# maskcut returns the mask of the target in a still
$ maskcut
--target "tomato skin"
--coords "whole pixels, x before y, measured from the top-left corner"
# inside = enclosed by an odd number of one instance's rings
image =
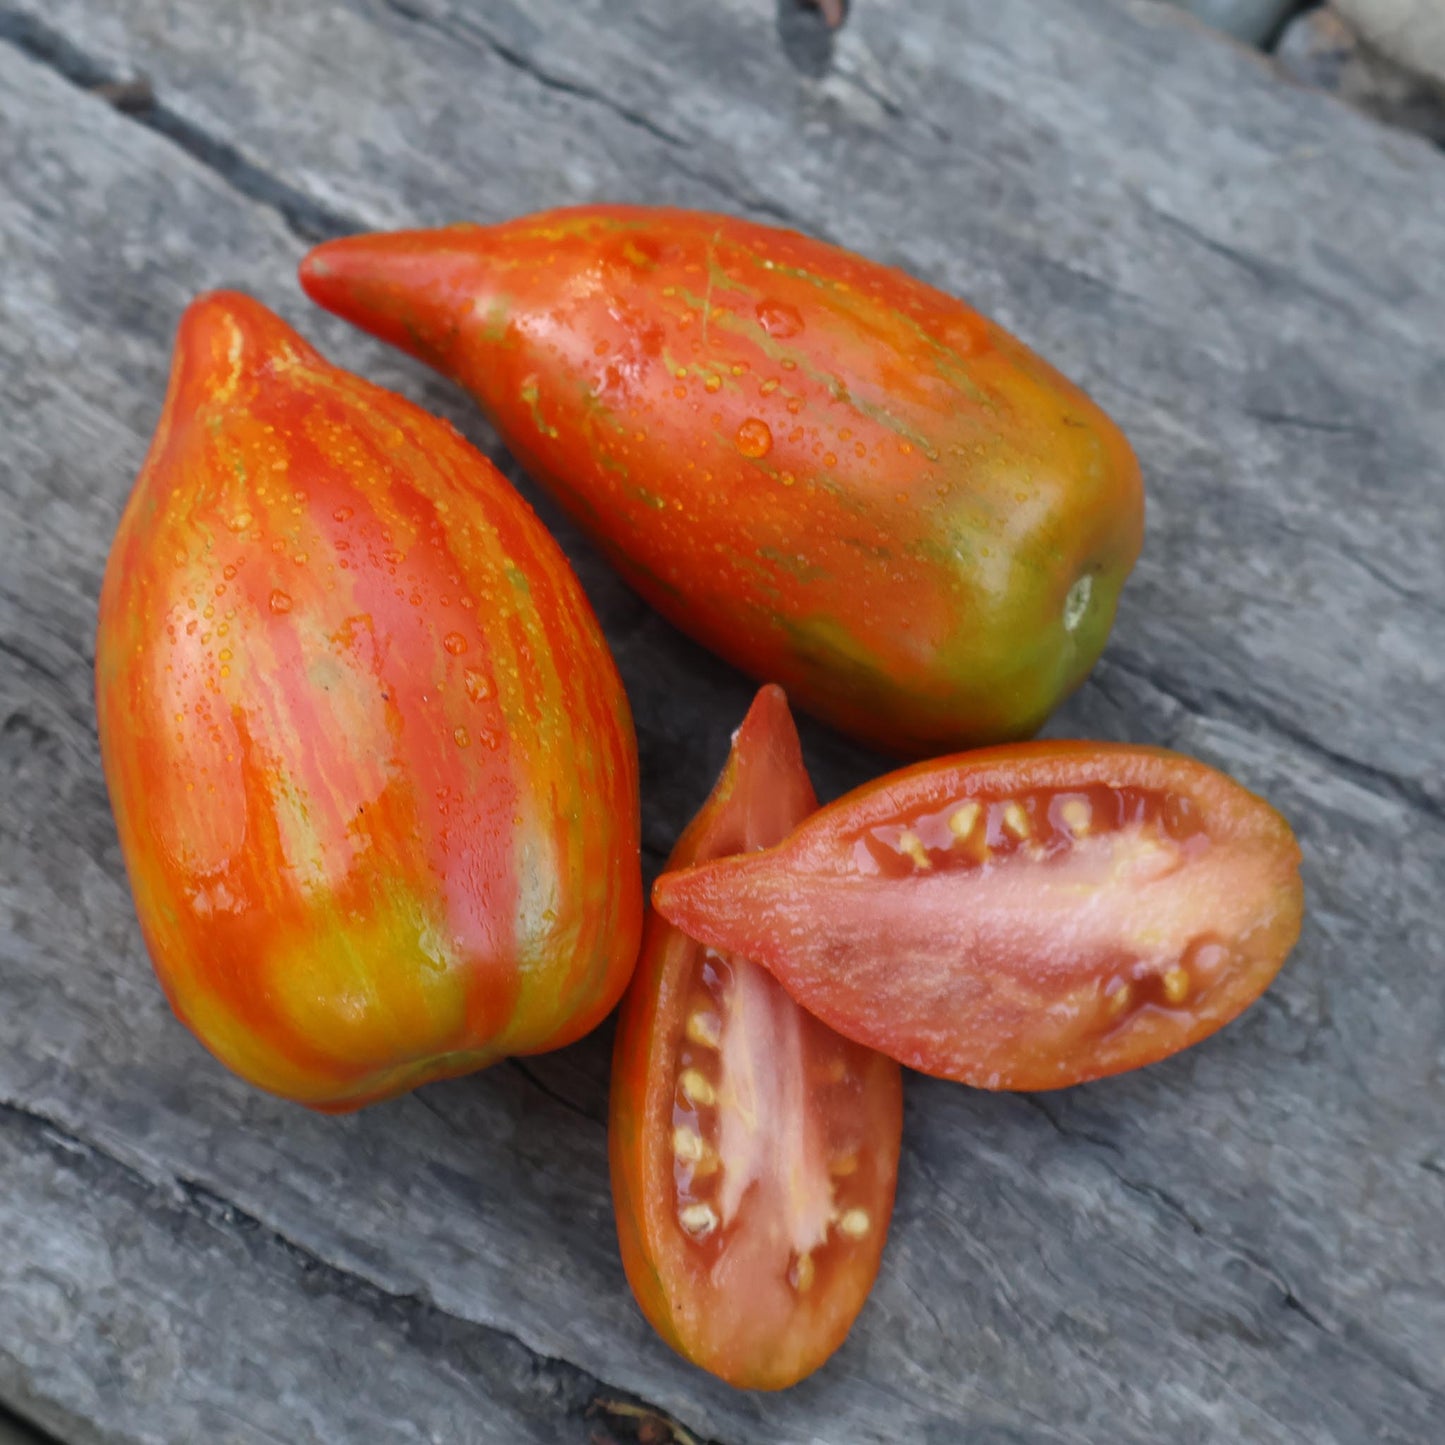
[[[225,1064],[261,1088],[325,1111],[345,1110],[518,1053],[559,1046],[595,1026],[621,995],[635,958],[642,915],[636,749],[626,699],[600,630],[565,558],[521,498],[453,429],[404,400],[331,366],[283,322],[247,296],[220,292],[197,299],[181,319],[168,394],[151,449],[124,510],[105,571],[97,636],[96,697],[104,769],[143,935],[174,1011]]]
[[[609,1155],[620,1248],[627,1277],[644,1315],[673,1349],[736,1387],[769,1390],[787,1387],[818,1368],[841,1344],[876,1278],[892,1207],[902,1130],[901,1074],[892,1060],[838,1041],[862,1076],[862,1102],[876,1229],[781,1318],[770,1308],[780,1288],[719,1286],[697,1272],[677,1219],[669,1125],[676,1063],[699,947],[649,909],[638,966],[619,1013],[610,1096]],[[668,863],[675,867],[768,845],[814,809],[816,801],[782,689],[764,687],[738,731],[725,769],[704,807],[682,835]],[[825,1034],[823,1026],[805,1016],[760,969],[775,1008],[799,1013],[806,1027]]]
[[[1196,1043],[1234,1018],[1265,990],[1298,938],[1303,910],[1299,848],[1286,822],[1262,800],[1206,765],[1160,749],[1072,742],[1042,742],[997,748],[916,765],[866,785],[816,812],[775,849],[664,873],[653,887],[654,908],[689,935],[714,948],[741,951],[770,969],[796,999],[839,1032],[924,1072],[985,1088],[1035,1090],[1062,1087],[1146,1065]],[[1140,813],[1134,822],[1090,826],[1090,795]],[[1055,806],[1077,807],[1079,835],[1061,838]]]
[[[516,457],[592,533],[633,587],[674,623],[754,677],[782,682],[797,703],[869,745],[912,756],[1030,736],[1097,660],[1142,541],[1143,497],[1137,461],[1120,431],[1084,393],[1011,336],[964,304],[901,273],[810,238],[719,215],[632,207],[590,207],[539,214],[500,225],[353,237],[323,244],[302,262],[301,283],[314,300],[453,376],[475,395]]]

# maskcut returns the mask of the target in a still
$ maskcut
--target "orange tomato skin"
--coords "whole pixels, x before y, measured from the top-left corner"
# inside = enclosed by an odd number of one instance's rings
[[[247,296],[220,292],[196,299],[181,321],[167,398],[150,451],[120,521],[102,587],[97,644],[97,707],[103,764],[143,935],[174,1011],[225,1064],[261,1088],[325,1111],[344,1111],[511,1055],[559,1046],[587,1032],[616,1003],[634,964],[642,919],[636,750],[626,698],[594,616],[565,558],[525,504],[453,429],[407,402],[330,365],[278,318]]]
[[[671,1185],[673,1166],[671,1131],[665,1123],[674,1090],[673,1075],[699,946],[649,908],[638,966],[619,1011],[610,1090],[609,1160],[620,1251],[630,1286],[646,1318],[676,1352],[740,1389],[785,1389],[819,1368],[841,1345],[865,1300],[879,1269],[894,1197],[902,1134],[902,1085],[899,1067],[883,1055],[843,1044],[862,1081],[856,1108],[867,1142],[866,1170],[876,1182],[874,1231],[805,1296],[798,1296],[791,1318],[779,1319],[768,1307],[778,1296],[757,1280],[745,1299],[696,1272],[678,1222]],[[735,737],[725,768],[702,808],[680,836],[666,867],[677,869],[773,844],[818,806],[783,692],[771,684],[760,691]],[[796,1008],[778,989],[774,1007]],[[805,1019],[805,1029],[827,1032],[815,1019]]]
[[[902,273],[809,238],[724,216],[637,207],[583,207],[498,224],[347,238],[321,245],[302,264],[302,284],[314,300],[452,375],[476,396],[520,462],[567,506],[646,600],[708,647],[863,742],[906,755],[928,754],[1029,736],[1087,673],[1101,650],[1142,539],[1143,497],[1137,461],[1120,431],[1083,392],[1003,330],[959,301]]]

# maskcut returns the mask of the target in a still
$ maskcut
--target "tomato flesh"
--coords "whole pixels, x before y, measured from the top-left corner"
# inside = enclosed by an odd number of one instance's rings
[[[876,1275],[891,1210],[901,1138],[901,1082],[897,1064],[833,1031],[794,1003],[770,974],[745,956],[698,945],[654,914],[648,920],[641,960],[622,1008],[614,1063],[609,1141],[620,1244],[629,1281],[647,1317],[671,1345],[693,1361],[741,1388],[781,1388],[815,1370],[841,1344]],[[736,736],[730,761],[711,798],[678,845],[675,866],[775,843],[816,806],[782,692],[765,687]]]
[[[916,766],[865,787],[815,814],[778,848],[663,875],[653,891],[661,914],[709,946],[742,951],[770,969],[796,999],[841,1032],[922,1071],[983,1087],[1027,1090],[1060,1087],[1151,1063],[1205,1037],[1245,1009],[1271,981],[1298,936],[1303,907],[1298,848],[1286,824],[1266,803],[1206,766],[1163,750],[1045,742],[997,749]]]

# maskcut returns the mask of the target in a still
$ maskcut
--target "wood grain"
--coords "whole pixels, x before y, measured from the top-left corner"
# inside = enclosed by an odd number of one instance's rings
[[[1120,0],[869,0],[821,50],[785,46],[763,0],[654,4],[434,0],[0,0],[0,1040],[0,1384],[0,1396],[67,1439],[586,1440],[591,1398],[631,1392],[717,1442],[1432,1441],[1445,1414],[1445,1033],[1439,891],[1445,875],[1445,648],[1445,157],[1302,90],[1163,7]],[[998,1097],[912,1080],[898,1214],[878,1290],[844,1351],[818,1377],[779,1397],[736,1396],[669,1355],[630,1304],[612,1236],[603,1137],[608,1030],[561,1054],[508,1065],[342,1120],[320,1120],[229,1079],[169,1016],[138,940],[96,759],[90,693],[94,604],[108,539],[158,411],[174,322],[192,293],[222,283],[252,289],[341,361],[438,409],[494,453],[495,441],[455,392],[303,305],[291,276],[306,240],[360,226],[428,223],[598,198],[681,201],[797,224],[964,293],[1089,386],[1136,440],[1150,489],[1149,539],[1104,663],[1049,730],[1176,745],[1224,767],[1283,807],[1305,846],[1310,915],[1301,948],[1263,1004],[1212,1042],[1153,1070],[1053,1096]],[[663,626],[540,501],[577,563],[616,649],[639,719],[651,867],[708,788],[752,688]],[[884,766],[813,727],[804,736],[824,796]],[[118,112],[88,90],[145,77],[153,99]]]

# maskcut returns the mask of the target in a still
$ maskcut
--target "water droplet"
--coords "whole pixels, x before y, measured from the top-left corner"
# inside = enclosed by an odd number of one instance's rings
[[[768,378],[763,381],[760,386],[760,394],[765,396],[770,395],[777,390],[779,383],[778,378]]]
[[[756,313],[758,322],[767,333],[774,338],[785,339],[798,335],[803,329],[803,319],[797,309],[785,302],[774,300],[765,300],[757,304]]]
[[[823,459],[825,465],[830,468],[836,467],[837,463],[837,456],[832,452],[826,452]]]
[[[269,605],[272,612],[282,614],[290,611],[293,604],[292,599],[289,594],[277,588],[270,593]]]
[[[467,639],[460,632],[450,632],[443,638],[443,646],[448,653],[454,656],[459,656],[467,651],[469,645]]]
[[[223,569],[223,576],[228,580],[234,579],[237,570],[234,564],[227,564]]]
[[[704,384],[706,392],[715,393],[720,389],[722,384],[721,378],[715,375],[709,375],[706,379]]]
[[[333,516],[334,520],[339,523],[343,523],[349,520],[353,515],[353,509],[346,506],[342,506],[335,509]]]
[[[466,727],[458,726],[454,731],[453,735],[456,745],[460,747],[465,747],[469,745],[470,739]]]
[[[491,682],[481,670],[468,668],[464,674],[464,682],[468,696],[474,703],[480,703],[488,699],[492,694]]]
[[[767,423],[757,418],[750,418],[741,424],[736,435],[736,445],[739,452],[745,457],[753,459],[764,457],[772,449],[773,437]]]
[[[495,750],[499,747],[501,739],[497,733],[483,728],[479,733],[479,739],[489,750]],[[520,819],[515,820],[520,823]]]
[[[793,473],[789,471],[782,471],[779,475],[779,480],[783,486],[788,487],[794,485],[796,479]]]

